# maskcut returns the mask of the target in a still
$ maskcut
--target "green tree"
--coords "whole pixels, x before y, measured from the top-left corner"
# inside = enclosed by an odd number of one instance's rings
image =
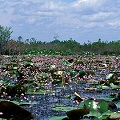
[[[36,44],[36,40],[33,36],[31,39],[30,37],[30,44]]]
[[[18,42],[19,42],[23,41],[23,37],[21,36],[18,37]]]
[[[0,54],[2,50],[2,48],[10,39],[11,35],[13,31],[12,32],[10,27],[4,27],[0,25]]]

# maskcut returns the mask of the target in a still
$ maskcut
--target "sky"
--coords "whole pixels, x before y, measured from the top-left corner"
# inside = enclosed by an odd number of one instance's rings
[[[10,27],[13,32],[11,38],[17,40],[18,36],[22,36],[24,40],[28,39],[33,38],[37,39],[37,41],[44,41],[46,42],[53,41],[55,36],[59,36],[57,38],[62,41],[64,40],[68,40],[71,38],[75,40],[81,44],[86,43],[87,43],[89,39],[90,42],[96,42],[99,38],[104,41],[107,41],[120,40],[120,0],[0,0],[0,25],[4,26],[5,27]]]

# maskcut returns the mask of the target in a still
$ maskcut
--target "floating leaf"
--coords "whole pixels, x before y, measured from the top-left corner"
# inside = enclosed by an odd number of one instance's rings
[[[77,73],[77,72],[73,70],[74,71],[70,71],[70,74],[73,78]]]
[[[114,73],[109,73],[111,74],[106,75],[106,79],[111,79],[113,77]]]
[[[120,108],[120,102],[119,102],[116,104],[117,108]]]
[[[99,100],[111,101],[115,99],[111,97],[106,97],[102,98],[102,96]]]
[[[52,116],[54,117],[49,118],[49,120],[62,120],[63,118],[67,118],[67,116],[58,116],[60,117],[56,116]]]
[[[38,102],[30,102],[22,101],[24,102],[14,101],[10,101],[18,105],[23,105],[21,106],[26,105],[38,104],[36,103]]]
[[[71,99],[71,95],[66,95],[65,98],[70,99]]]
[[[107,90],[112,89],[108,86],[103,85],[99,85],[95,87],[98,89],[100,89]]]
[[[75,109],[75,107],[62,106],[58,106],[54,108],[52,108],[52,110],[59,111],[66,111],[64,112],[69,111]]]
[[[109,115],[110,116],[113,112],[109,110],[108,110],[101,115]]]
[[[113,89],[120,89],[120,85],[115,85],[112,83],[110,83],[110,87]]]
[[[98,109],[100,113],[103,113],[107,111],[109,106],[108,107],[108,103],[106,102],[102,102],[99,104],[99,108]]]
[[[110,115],[110,119],[119,120],[120,118],[120,112],[115,112]]]
[[[110,115],[103,115],[103,114],[100,116],[93,119],[96,120],[108,120],[109,116]]]
[[[96,110],[92,109],[89,114],[88,114],[84,116],[91,117],[100,117],[101,115],[101,113]]]

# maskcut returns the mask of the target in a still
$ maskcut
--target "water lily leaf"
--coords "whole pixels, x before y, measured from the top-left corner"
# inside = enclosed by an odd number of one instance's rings
[[[70,71],[70,74],[73,78],[77,73],[77,72],[73,70],[74,71]]]
[[[17,67],[13,67],[13,70],[17,70],[19,68]]]
[[[7,80],[2,81],[1,79],[0,83],[5,84],[3,85],[7,85],[11,83]]]
[[[37,102],[28,102],[24,101],[22,102],[14,101],[10,101],[18,105],[23,105],[21,106],[26,105],[28,105],[37,104]]]
[[[117,108],[120,108],[120,102],[119,102],[116,104]]]
[[[65,112],[75,109],[75,107],[62,106],[58,106],[54,108],[52,108],[52,110],[59,111],[65,111]]]
[[[111,79],[113,77],[114,73],[109,73],[111,74],[106,75],[106,79]]]
[[[107,110],[107,111],[102,114],[102,115],[106,115],[110,116],[113,112],[109,110]]]
[[[96,110],[92,109],[89,114],[88,114],[84,116],[90,117],[94,117],[92,116],[96,117],[100,117],[101,115],[101,113]]]
[[[84,102],[81,102],[79,106],[79,108],[84,108],[85,106]]]
[[[111,89],[110,88],[109,86],[102,85],[102,89],[107,90]]]
[[[53,92],[50,90],[44,90],[42,89],[36,90],[36,88],[32,88],[28,90],[27,94],[48,94]]]
[[[71,95],[69,94],[70,95],[66,95],[65,98],[70,99],[71,99]]]
[[[84,64],[82,60],[78,60],[77,59],[76,64],[80,64],[84,65]]]
[[[105,101],[101,102],[99,105],[99,108],[98,109],[100,113],[103,113],[107,111],[109,107],[107,102],[103,102]]]
[[[52,116],[54,117],[49,118],[49,120],[62,120],[63,118],[67,118],[67,116],[58,116],[60,117],[56,116]]]
[[[91,106],[89,106],[93,100],[89,99],[88,99],[83,102],[82,101],[80,105],[79,106],[80,108],[89,107]]]
[[[98,89],[100,89],[107,90],[112,89],[108,86],[103,85],[99,85],[95,87]]]
[[[106,97],[102,98],[102,97],[99,99],[107,101],[111,101],[115,98],[110,97]]]
[[[72,63],[70,63],[66,60],[64,60],[63,63],[64,65],[71,66],[74,64]]]
[[[80,102],[82,103],[78,106],[81,108],[90,108],[92,110],[93,109],[97,109],[98,104],[99,103],[91,99],[88,99],[83,102]]]
[[[108,120],[109,116],[110,115],[102,115],[100,116],[93,119],[95,120]]]
[[[108,107],[108,103],[103,101],[102,102],[96,101],[89,99],[86,100],[79,105],[80,108],[86,108],[84,107],[89,108],[90,108],[90,110],[95,110],[101,113],[103,113],[107,111],[109,106]],[[94,112],[95,111],[93,111],[93,112]]]
[[[113,119],[116,120],[114,119],[119,120],[120,118],[120,112],[115,112],[110,115],[110,119]]]
[[[99,85],[99,81],[93,80],[88,80],[87,83],[88,81],[90,85]]]
[[[25,87],[26,87],[30,86],[34,84],[34,82],[26,84],[22,85]]]
[[[113,89],[119,89],[120,87],[120,85],[115,85],[112,83],[110,83],[110,87]]]

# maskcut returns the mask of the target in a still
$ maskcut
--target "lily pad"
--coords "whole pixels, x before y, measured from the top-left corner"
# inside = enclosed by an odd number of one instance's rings
[[[106,97],[102,98],[102,97],[99,99],[107,101],[111,101],[115,98],[110,97]]]
[[[93,109],[94,110],[91,110],[89,114],[88,114],[84,116],[91,117],[100,117],[101,115],[101,113]]]
[[[113,112],[109,110],[105,112],[101,115],[109,115],[110,116]]]
[[[32,89],[32,91],[30,90],[31,91],[28,90],[27,94],[48,94],[53,92],[50,90],[43,90],[41,89],[36,91],[36,89]]]
[[[75,107],[62,106],[58,106],[54,108],[52,108],[52,110],[59,111],[65,111],[65,112],[75,109]]]
[[[109,73],[111,74],[106,75],[106,79],[111,79],[113,77],[114,73]]]
[[[60,117],[56,116],[52,116],[54,117],[49,118],[49,120],[62,120],[63,118],[67,118],[67,116],[58,116]]]
[[[110,87],[113,89],[120,89],[120,85],[115,85],[112,83],[110,83]]]
[[[109,116],[110,115],[102,115],[100,116],[93,119],[95,120],[108,120]]]
[[[115,112],[110,115],[110,119],[113,119],[116,120],[114,119],[119,120],[120,118],[120,112]]]
[[[108,107],[108,103],[106,102],[102,102],[99,104],[99,108],[98,109],[100,113],[103,113],[107,111],[109,106]]]
[[[15,101],[10,101],[18,105],[23,106],[24,105],[28,105],[37,104],[37,102],[24,102],[26,101],[21,102]]]
[[[106,90],[112,89],[108,86],[104,85],[100,85],[96,86],[97,89],[101,89]]]
[[[120,102],[119,102],[116,104],[117,108],[120,108]]]

